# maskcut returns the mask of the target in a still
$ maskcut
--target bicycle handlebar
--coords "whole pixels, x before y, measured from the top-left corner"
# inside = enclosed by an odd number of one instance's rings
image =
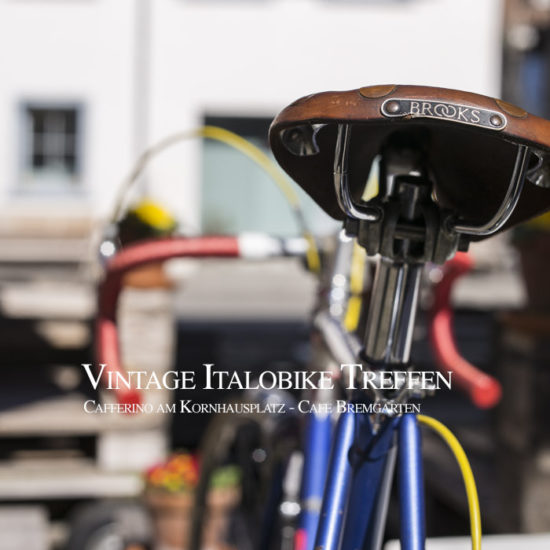
[[[244,235],[240,237],[180,237],[146,241],[126,247],[113,256],[106,266],[105,276],[98,290],[98,314],[96,326],[96,346],[98,362],[107,365],[103,371],[103,379],[107,380],[110,373],[125,373],[120,356],[117,322],[117,307],[124,274],[133,269],[152,262],[160,262],[174,258],[239,258],[258,259],[291,254],[297,255],[305,251],[302,240],[282,240],[260,235]],[[435,289],[435,298],[430,326],[430,339],[439,367],[446,372],[452,371],[457,386],[464,390],[479,408],[489,408],[497,404],[500,399],[502,391],[498,381],[478,369],[461,356],[455,344],[452,329],[452,311],[450,307],[450,294],[456,280],[472,268],[472,260],[466,253],[458,254],[444,266],[444,277]],[[122,388],[114,391],[120,404],[132,404],[142,402],[139,390]]]
[[[286,255],[299,255],[304,254],[308,246],[303,239],[289,239],[283,240],[255,234],[248,234],[238,237],[182,237],[145,241],[128,246],[120,251],[107,262],[105,276],[98,289],[98,313],[96,325],[96,351],[99,364],[106,364],[103,373],[103,381],[109,380],[109,373],[125,373],[121,362],[117,323],[117,307],[124,274],[133,269],[154,262],[160,262],[175,258],[234,258],[257,259]],[[118,402],[122,404],[139,404],[141,400],[140,391],[133,389],[122,388],[114,391]]]
[[[457,349],[452,330],[453,315],[450,303],[451,291],[456,280],[468,272],[473,267],[473,261],[469,255],[465,253],[458,252],[454,258],[445,264],[443,278],[435,288],[435,296],[430,325],[430,337],[431,345],[440,369],[445,372],[453,371],[453,379],[457,386],[467,393],[474,404],[480,408],[486,409],[495,406],[500,400],[502,393],[501,385],[496,379],[480,370],[464,358]]]

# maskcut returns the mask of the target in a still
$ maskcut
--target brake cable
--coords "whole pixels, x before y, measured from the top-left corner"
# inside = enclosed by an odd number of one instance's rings
[[[114,211],[110,223],[116,223],[121,216],[124,204],[124,198],[138,178],[147,164],[154,156],[175,144],[190,139],[201,137],[218,141],[224,143],[237,150],[252,160],[268,174],[280,189],[291,208],[301,232],[308,245],[306,256],[307,266],[313,272],[318,274],[320,270],[320,256],[312,234],[307,227],[304,215],[297,194],[286,177],[266,153],[246,139],[231,131],[215,126],[206,125],[189,131],[174,134],[165,138],[148,148],[141,154],[129,176],[123,181],[116,199]]]
[[[478,494],[474,477],[470,464],[464,450],[455,436],[446,426],[439,421],[431,417],[424,415],[417,415],[418,421],[434,430],[446,443],[454,455],[459,466],[461,472],[465,487],[468,503],[470,519],[470,527],[472,542],[472,550],[481,550],[481,539],[482,535],[480,510]]]

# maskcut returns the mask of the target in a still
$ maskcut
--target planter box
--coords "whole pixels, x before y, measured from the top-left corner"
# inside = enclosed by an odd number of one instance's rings
[[[190,532],[191,520],[193,505],[193,493],[172,493],[151,491],[145,494],[145,498],[152,515],[155,528],[157,545],[166,550],[186,550]],[[229,550],[228,546],[222,542],[227,529],[230,511],[238,504],[240,495],[238,489],[216,489],[211,491],[208,497],[208,510],[207,519],[204,526],[203,545],[203,550]]]

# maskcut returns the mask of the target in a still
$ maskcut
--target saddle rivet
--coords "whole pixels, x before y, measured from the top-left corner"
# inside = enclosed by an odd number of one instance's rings
[[[498,127],[502,125],[503,124],[503,120],[502,119],[499,115],[494,115],[490,117],[490,122],[493,126]]]
[[[395,114],[399,112],[400,110],[400,106],[399,102],[395,101],[389,101],[385,106],[385,110],[389,113]]]

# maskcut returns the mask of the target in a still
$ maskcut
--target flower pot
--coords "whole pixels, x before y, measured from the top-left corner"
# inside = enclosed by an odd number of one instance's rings
[[[158,491],[149,491],[145,497],[152,515],[156,538],[157,545],[168,550],[185,550],[187,546],[193,503],[193,497],[192,493],[173,493]]]
[[[186,550],[189,536],[193,504],[193,493],[172,493],[161,491],[147,491],[145,497],[146,501],[150,509],[155,529],[155,543],[164,550]],[[229,546],[221,541],[226,537],[231,511],[238,504],[240,497],[240,491],[236,488],[218,488],[210,491],[207,498],[207,512],[203,528],[203,545],[202,550],[234,550]]]
[[[207,499],[207,513],[203,530],[203,550],[234,550],[222,541],[226,538],[231,512],[238,504],[240,499],[240,492],[238,488],[219,488],[210,490]]]

